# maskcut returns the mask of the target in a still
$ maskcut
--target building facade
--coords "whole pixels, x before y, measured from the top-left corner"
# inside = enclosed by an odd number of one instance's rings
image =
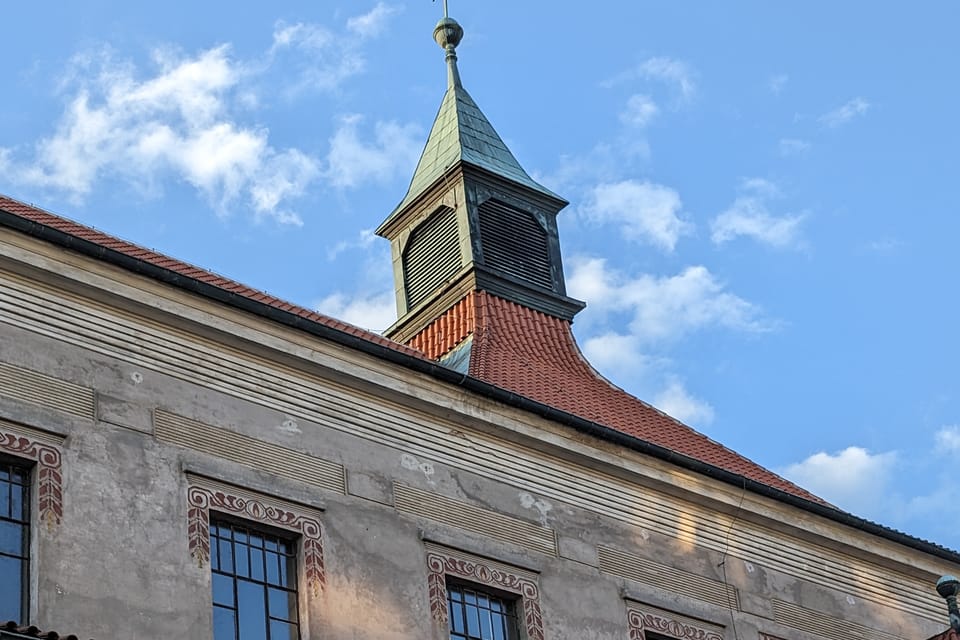
[[[582,303],[566,296],[555,219],[566,202],[528,177],[464,88],[455,64],[460,25],[445,17],[434,34],[447,56],[448,90],[407,195],[378,231],[392,243],[399,319],[383,338],[12,199],[0,199],[0,618],[33,625],[93,638],[296,639],[697,640],[927,638],[945,628],[944,604],[933,587],[940,574],[960,572],[960,555],[847,514],[608,384],[580,355],[569,328]]]

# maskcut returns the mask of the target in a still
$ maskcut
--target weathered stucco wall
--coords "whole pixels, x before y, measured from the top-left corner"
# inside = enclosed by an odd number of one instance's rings
[[[498,564],[537,586],[545,636],[552,639],[629,638],[629,608],[648,615],[646,624],[682,623],[665,631],[692,639],[699,631],[732,640],[768,634],[782,638],[926,638],[942,630],[947,619],[933,585],[938,574],[960,570],[945,561],[625,451],[357,353],[288,331],[21,238],[0,238],[0,327],[0,431],[41,442],[61,453],[62,514],[34,524],[33,604],[37,625],[96,638],[208,638],[211,627],[210,569],[191,542],[190,483],[227,484],[319,521],[322,528],[323,585],[315,594],[301,574],[301,608],[306,638],[414,639],[446,637],[431,603],[429,549]]]

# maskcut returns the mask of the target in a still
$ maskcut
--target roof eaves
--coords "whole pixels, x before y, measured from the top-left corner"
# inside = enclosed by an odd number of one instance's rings
[[[44,632],[37,627],[32,625],[26,626],[19,625],[13,621],[8,621],[0,624],[0,640],[13,639],[19,640],[23,639],[34,640],[79,640],[78,636],[72,634],[68,635],[62,635],[52,631]]]
[[[251,298],[230,292],[213,284],[200,281],[162,267],[134,259],[118,251],[40,223],[30,221],[0,208],[0,226],[12,228],[57,245],[153,278],[232,307],[241,309],[331,341],[442,381],[570,427],[603,440],[655,457],[729,484],[740,487],[838,522],[953,562],[960,563],[960,552],[903,533],[768,485],[559,409],[448,368],[429,360],[413,349],[395,349]]]

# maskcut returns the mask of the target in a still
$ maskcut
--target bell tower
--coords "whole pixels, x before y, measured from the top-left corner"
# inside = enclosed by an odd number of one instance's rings
[[[398,320],[386,333],[388,338],[407,343],[471,293],[483,292],[568,322],[585,305],[567,296],[562,268],[556,216],[569,203],[532,179],[523,169],[461,83],[456,50],[463,37],[463,28],[447,15],[434,28],[434,39],[446,51],[447,89],[406,196],[376,232],[391,241]]]

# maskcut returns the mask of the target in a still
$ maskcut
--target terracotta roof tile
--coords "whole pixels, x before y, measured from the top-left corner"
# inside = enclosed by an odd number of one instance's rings
[[[290,303],[217,274],[126,241],[22,202],[0,195],[0,210],[20,217],[26,220],[45,226],[175,273],[186,278],[207,284],[281,310],[290,312],[328,327],[355,335],[375,344],[417,357],[423,357],[422,353],[414,349],[387,339],[375,333],[361,329],[347,323]]]
[[[43,632],[35,626],[18,626],[17,622],[8,621],[4,623],[0,623],[0,632],[5,632],[5,634],[16,634],[16,636],[28,638],[37,638],[47,640],[79,640],[78,636],[74,635],[61,635],[53,631]]]
[[[960,640],[960,634],[950,626],[946,630],[929,638],[928,640]]]
[[[479,291],[468,295],[404,346],[371,332],[293,304],[201,268],[174,259],[5,196],[0,196],[0,210],[181,275],[247,298],[414,357],[438,360],[473,334],[469,374],[481,380],[564,411],[803,498],[823,503],[819,498],[701,434],[611,384],[591,367],[580,353],[572,334],[570,323]]]
[[[410,341],[410,345],[421,350],[434,360],[440,358],[473,334],[469,375],[575,415],[811,501],[824,503],[821,499],[772,472],[716,442],[615,386],[596,372],[581,354],[573,336],[570,323],[481,291],[469,294]]]

